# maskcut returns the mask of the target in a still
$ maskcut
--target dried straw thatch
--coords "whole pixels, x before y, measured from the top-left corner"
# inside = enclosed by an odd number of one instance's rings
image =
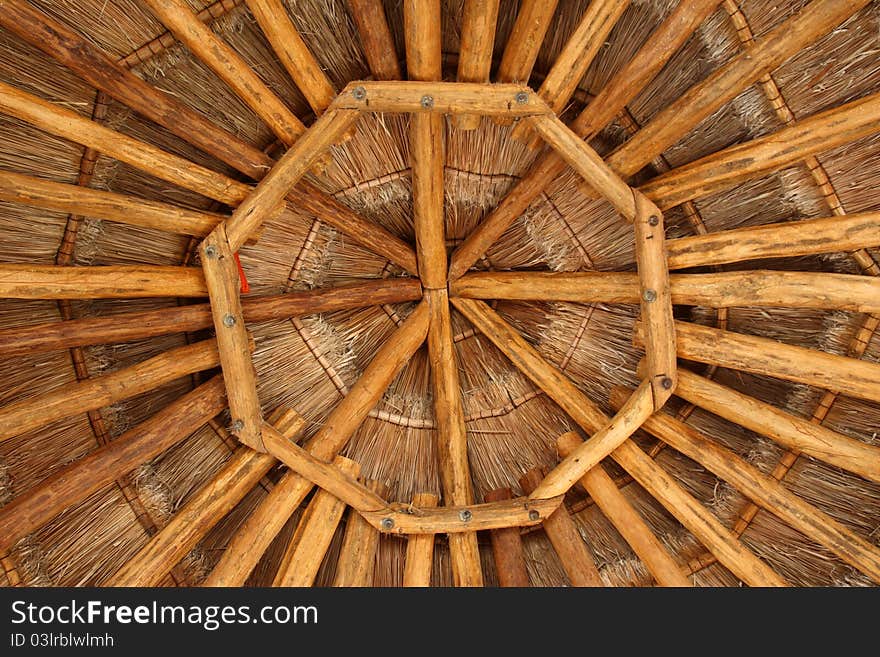
[[[92,300],[84,293],[74,300],[0,298],[0,550],[3,584],[77,586],[121,583],[117,575],[225,469],[240,451],[229,411],[189,427],[179,441],[104,482],[6,547],[2,541],[12,519],[2,515],[80,459],[130,432],[210,378],[211,371],[188,373],[129,397],[16,434],[3,408],[132,366],[212,335],[213,329],[15,354],[3,353],[4,337],[27,326],[156,310],[173,313],[193,300],[173,297]],[[668,171],[880,91],[880,3],[818,0],[631,1],[572,0],[558,3],[528,82],[538,90],[578,33],[584,13],[605,5],[626,5],[606,36],[591,28],[600,45],[559,116],[570,122],[613,81],[680,4],[705,11],[691,36],[588,143],[608,160],[687,92],[791,18],[820,5],[840,19],[755,83],[745,86],[626,177],[636,187]],[[641,429],[631,440],[785,582],[801,586],[863,586],[880,575],[880,484],[804,454],[792,454],[768,437],[672,396],[665,410],[824,513],[862,544],[875,567],[856,567],[765,508],[757,509],[740,489]],[[305,420],[300,445],[321,433],[336,405],[354,389],[380,349],[417,309],[411,300],[249,323],[262,417],[279,407],[294,409]],[[523,496],[520,477],[535,466],[550,471],[560,462],[556,437],[581,427],[462,314],[452,309],[451,325],[465,427],[474,504],[501,487]],[[880,137],[874,124],[851,141],[756,172],[734,185],[715,187],[663,212],[667,239],[838,215],[880,212]],[[0,6],[0,25],[7,5],[25,5],[68,27],[123,68],[253,148],[277,155],[283,146],[255,108],[168,31],[146,0],[20,0]],[[609,202],[590,193],[574,170],[566,168],[552,178],[473,265],[473,271],[636,272],[635,232]],[[492,301],[495,312],[605,413],[614,414],[609,398],[614,386],[637,387],[644,350],[632,340],[640,312],[636,305],[546,299]],[[445,418],[434,415],[435,383],[427,346],[416,350],[339,452],[360,464],[360,477],[386,486],[385,499],[407,504],[419,493],[434,493],[445,505],[442,460]],[[182,234],[4,200],[0,202],[0,261],[7,265],[112,266],[197,266],[198,240]],[[257,241],[239,249],[252,297],[300,293],[371,280],[397,281],[411,274],[303,205],[289,202],[283,212],[267,217]],[[416,119],[406,114],[362,114],[351,134],[304,177],[310,186],[415,248],[412,139]],[[0,170],[228,216],[233,208],[0,111]],[[463,130],[452,116],[442,119],[447,132],[443,186],[446,249],[452,254],[521,182],[538,156],[514,126],[484,116],[474,130]],[[226,176],[246,180],[228,164],[98,88],[10,30],[0,30],[0,82]],[[676,319],[879,364],[876,316],[847,307],[771,307],[758,303],[726,307],[675,305]],[[856,441],[880,448],[880,398],[835,393],[815,385],[681,359],[680,366]],[[291,77],[254,15],[252,0],[186,0],[185,5],[234,51],[282,103],[308,126],[317,119],[308,95]],[[335,91],[374,75],[352,4],[343,0],[280,0],[291,22]],[[745,579],[609,457],[602,466],[689,582],[701,586],[739,586]],[[151,585],[196,585],[208,580],[230,545],[288,475],[278,463],[166,565]],[[565,507],[603,585],[652,585],[660,580],[589,495],[577,485],[566,494]],[[873,214],[873,240],[855,255],[840,248],[687,269],[688,273],[768,270],[875,276],[880,274],[880,220]],[[521,530],[525,572],[533,587],[575,584],[550,530],[530,521]],[[239,584],[272,585],[314,492],[298,505]],[[366,583],[399,587],[405,580],[407,537],[382,534]],[[455,81],[468,0],[441,0],[441,40],[445,79]],[[405,10],[430,11],[432,1],[383,0],[384,8],[396,52],[387,54],[407,72]],[[357,512],[347,508],[313,576],[315,585],[333,585],[345,554],[344,537]],[[500,0],[492,57],[492,81],[513,35],[517,13],[535,2]],[[443,533],[436,535],[429,581],[438,586],[453,585],[457,546]],[[483,584],[505,584],[488,530],[477,535]]]

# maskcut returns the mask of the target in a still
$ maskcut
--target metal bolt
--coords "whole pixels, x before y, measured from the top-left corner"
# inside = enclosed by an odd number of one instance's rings
[[[217,251],[216,247],[212,245],[205,246],[204,252],[205,256],[212,259],[217,257]]]
[[[233,327],[236,323],[236,318],[231,314],[225,314],[222,320],[224,326],[229,327]]]
[[[232,424],[230,428],[233,433],[239,433],[244,429],[245,425],[244,421],[240,419],[237,419],[232,422]]]
[[[648,224],[651,226],[655,226],[659,225],[660,220],[658,219],[660,218],[655,215],[651,215],[648,220]]]
[[[540,515],[539,511],[533,509],[529,511],[529,519],[532,521],[536,521],[540,519]]]
[[[434,101],[433,97],[429,95],[426,95],[421,98],[421,106],[425,109],[431,110],[434,106]]]
[[[381,528],[384,530],[391,530],[394,526],[394,519],[386,517],[381,520]]]
[[[522,105],[529,103],[529,95],[526,91],[521,91],[515,94],[515,99],[516,103]]]
[[[358,86],[352,91],[352,95],[354,99],[360,101],[365,99],[367,94],[366,89],[362,86]]]
[[[465,522],[469,522],[472,518],[472,511],[465,509],[459,512],[459,517],[461,521]]]
[[[652,289],[648,289],[643,292],[643,297],[644,301],[649,302],[653,302],[656,300],[657,296],[656,292]]]

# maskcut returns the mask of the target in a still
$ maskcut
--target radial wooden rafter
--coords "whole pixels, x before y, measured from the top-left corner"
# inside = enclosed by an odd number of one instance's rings
[[[660,409],[676,387],[675,340],[671,318],[671,303],[693,303],[696,292],[675,292],[675,279],[669,284],[663,235],[662,215],[645,197],[628,187],[583,141],[577,127],[573,134],[548,110],[537,104],[533,95],[521,89],[512,101],[509,88],[485,87],[481,93],[468,97],[466,85],[441,90],[453,100],[425,101],[424,87],[406,85],[390,89],[364,82],[350,86],[312,129],[300,128],[279,110],[264,118],[294,146],[254,190],[202,168],[94,125],[4,85],[4,111],[71,139],[80,128],[91,141],[120,159],[155,172],[171,164],[194,190],[238,207],[231,217],[188,217],[218,223],[201,247],[206,277],[192,276],[193,297],[209,293],[218,337],[219,359],[223,365],[233,417],[247,416],[245,442],[264,450],[262,442],[254,443],[262,428],[253,380],[242,375],[243,368],[251,368],[245,329],[246,316],[237,292],[237,273],[228,266],[234,253],[280,205],[292,186],[327,145],[343,136],[351,125],[358,111],[414,111],[412,139],[416,162],[413,167],[418,271],[425,290],[425,301],[407,322],[408,330],[399,332],[403,348],[385,350],[386,360],[367,373],[336,410],[318,436],[303,449],[279,441],[277,432],[271,434],[275,449],[268,450],[292,468],[286,479],[288,488],[265,505],[268,511],[288,510],[283,523],[315,482],[323,489],[327,504],[341,513],[347,503],[360,512],[363,518],[382,531],[426,533],[450,532],[451,541],[470,540],[469,556],[459,556],[456,579],[460,583],[480,583],[478,557],[474,563],[477,528],[526,526],[558,512],[562,494],[581,476],[598,475],[599,462],[610,453],[712,550],[716,557],[749,584],[781,584],[782,580],[740,545],[723,527],[673,483],[669,477],[626,439],[656,411]],[[623,216],[635,224],[639,272],[635,278],[613,281],[620,289],[609,288],[609,293],[626,303],[641,302],[643,321],[641,338],[648,348],[644,384],[626,403],[618,403],[625,411],[609,421],[576,387],[549,364],[508,325],[484,305],[463,297],[450,300],[530,377],[565,409],[593,437],[568,457],[531,492],[530,498],[474,506],[468,473],[465,431],[449,319],[449,294],[446,287],[446,255],[443,240],[442,152],[443,112],[471,117],[483,115],[510,117],[519,114],[559,152],[561,159],[544,159],[533,182],[557,169],[563,160],[576,169],[592,187],[602,193]],[[440,439],[455,448],[443,458],[444,492],[453,506],[433,508],[425,497],[425,508],[389,504],[353,478],[356,467],[340,462],[338,468],[326,463],[342,446],[404,362],[427,335],[431,352]],[[783,24],[792,32],[775,45],[766,38],[753,54],[758,61],[748,64],[745,57],[737,59],[685,98],[698,103],[695,116],[722,102],[732,92],[734,77],[774,68],[808,40],[830,29],[865,4],[830,0],[815,0],[804,13]],[[766,505],[784,514],[798,526],[815,532],[840,550],[840,555],[877,580],[877,556],[856,537],[845,535],[819,515],[803,524],[804,508],[799,501],[786,498],[780,507],[771,498],[759,496],[776,490],[763,487],[763,480],[749,488],[757,478],[739,463],[727,464],[715,450],[712,463]],[[725,335],[737,348],[759,350],[759,360],[774,361],[774,365],[754,370],[817,383],[815,376],[801,373],[797,357],[818,360],[846,380],[832,385],[826,374],[818,384],[868,399],[877,399],[880,394],[880,378],[869,364],[847,365],[828,355],[787,352],[774,354],[756,338],[740,339]],[[415,24],[412,34],[424,37],[413,41],[414,62],[410,61],[410,75],[435,82],[439,90],[439,50],[434,67],[434,38],[439,36],[439,3],[409,0],[407,24]],[[821,122],[796,126],[806,146],[789,156],[798,159],[830,144],[846,143],[865,133],[865,123],[874,123],[875,107],[871,104],[872,113],[866,122],[863,115],[852,113],[860,123],[828,141]],[[249,73],[245,72],[229,47],[201,55],[211,60],[218,71],[225,68],[227,79],[246,100],[261,102],[262,89],[250,83]],[[630,161],[620,153],[611,156],[612,167],[627,174],[644,155],[649,144],[653,148],[683,126],[651,126],[634,142],[627,145]],[[148,0],[187,43],[205,31],[193,27],[194,14],[179,0]],[[62,298],[64,289],[50,286],[58,272],[35,270],[37,277],[2,288],[3,295],[24,298]],[[736,367],[742,362],[733,356],[708,355],[697,334],[704,328],[680,325],[686,339],[677,341],[678,353],[689,358],[719,358],[719,364]],[[28,528],[36,527],[63,507],[45,495],[40,499],[30,497],[17,501],[0,512],[0,530],[13,518],[7,510],[36,505],[40,509]],[[653,196],[651,191],[675,179],[676,171],[644,187],[649,196],[666,199],[664,208],[713,189],[703,186],[682,193],[689,182],[670,182],[668,195]],[[118,273],[106,267],[104,272],[82,271],[76,273],[90,288],[76,297],[99,298],[109,286],[107,277]],[[859,248],[876,244],[877,218],[869,215],[845,220],[859,222],[860,236],[854,239]],[[690,30],[700,21],[696,18],[713,3],[683,1],[678,7],[689,10],[672,14],[678,22],[688,18]],[[300,581],[289,565],[297,560],[290,556],[278,574],[277,582],[304,582],[313,578],[318,569],[311,554],[310,576]],[[254,535],[246,535],[243,546],[261,545],[248,560],[258,559],[274,533],[252,528],[261,538],[254,544]],[[751,280],[772,304],[788,298],[765,279]],[[83,480],[75,492],[80,498],[99,483],[80,466],[70,472]],[[133,430],[133,440],[139,445],[156,432],[154,419]],[[720,256],[714,253],[730,247],[707,240],[708,257],[750,259],[754,253]],[[210,388],[202,387],[203,395],[191,397],[209,409],[216,399],[216,379]],[[144,296],[140,288],[122,285],[112,296]],[[364,241],[384,237],[378,228],[368,227],[359,234]],[[0,533],[0,551],[10,543],[21,529]],[[179,281],[166,283],[166,294],[180,295],[185,288]],[[231,580],[241,584],[246,569],[236,562]],[[683,288],[705,285],[686,274],[680,277]],[[147,268],[148,284],[154,284],[161,275],[159,268]],[[70,201],[71,209],[78,202],[109,203],[115,199],[93,197],[80,201]],[[582,119],[575,125],[588,132],[602,127]],[[650,40],[639,56],[656,52],[659,43]],[[677,443],[693,451],[703,444],[690,435],[691,442]],[[865,290],[866,306],[856,309],[876,311],[869,298],[873,288]],[[410,582],[426,583],[423,566]],[[295,537],[289,555],[297,554],[303,543]],[[848,290],[844,289],[830,303],[843,304]],[[131,455],[118,468],[130,467],[133,458],[141,458],[142,452]],[[719,287],[718,298],[729,306],[741,302],[737,297],[725,301]],[[312,535],[304,520],[296,536]],[[253,3],[266,11],[275,3],[261,0]],[[220,572],[212,576],[214,583],[224,583],[222,562]],[[378,294],[358,300],[369,304],[382,296]],[[614,3],[596,3],[590,7],[601,13],[603,7]],[[539,193],[541,185],[535,185],[522,196]],[[846,107],[829,113],[837,125],[838,112],[848,111]],[[662,56],[667,58],[678,48],[667,46]],[[399,257],[405,250],[394,245],[389,250]],[[170,353],[157,358],[164,363],[178,355]],[[877,476],[872,468],[862,469],[860,475]],[[329,545],[328,529],[322,526],[320,534]],[[504,110],[497,102],[505,94],[508,105]],[[858,367],[857,375],[847,376],[847,367]],[[236,401],[244,384],[246,402]],[[874,103],[873,97],[856,102],[859,106]],[[670,18],[658,32],[677,24]],[[217,269],[210,263],[224,260],[226,266]],[[6,407],[0,413],[14,414],[18,409]],[[215,360],[197,361],[198,369]],[[231,342],[223,337],[231,330],[235,337]],[[236,415],[243,404],[249,408],[244,414]],[[161,210],[144,206],[144,214]],[[141,146],[148,156],[145,160],[137,151]],[[838,248],[830,239],[825,250]],[[631,67],[621,80],[635,75]],[[78,403],[100,403],[83,397]],[[651,76],[637,77],[639,86]],[[486,231],[478,242],[486,247]],[[748,166],[736,175],[750,175]],[[7,3],[22,13],[18,2]],[[711,295],[703,289],[701,303]],[[724,152],[708,158],[718,157],[723,166]],[[74,128],[63,123],[78,119]],[[183,438],[176,434],[162,443]],[[519,93],[526,93],[526,102],[520,102]],[[170,369],[161,375],[172,376],[176,370]],[[98,60],[94,67],[99,70],[105,63]],[[645,426],[659,426],[659,418]],[[22,268],[8,270],[20,276]],[[176,367],[197,366],[174,362]],[[468,285],[466,278],[455,285]],[[381,380],[381,390],[372,386]],[[322,517],[317,511],[307,517]],[[199,235],[207,232],[203,223]],[[412,101],[418,95],[418,108]],[[529,293],[520,291],[518,299]],[[148,378],[144,385],[156,383]],[[610,14],[602,20],[613,20]],[[862,285],[853,280],[847,284]],[[829,530],[823,533],[823,522]],[[546,298],[539,293],[534,298]]]

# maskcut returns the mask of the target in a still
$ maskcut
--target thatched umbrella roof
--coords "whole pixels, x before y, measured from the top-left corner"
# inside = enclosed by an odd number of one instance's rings
[[[880,337],[880,200],[880,60],[876,52],[880,4],[867,0],[570,0],[84,0],[4,0],[0,5],[0,497],[0,581],[9,585],[702,585],[869,585],[880,581]]]

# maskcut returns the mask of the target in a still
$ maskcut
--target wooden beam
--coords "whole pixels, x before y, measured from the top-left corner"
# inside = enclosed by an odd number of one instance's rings
[[[615,75],[609,83],[589,105],[571,126],[579,137],[588,141],[603,128],[650,82],[717,4],[719,0],[682,0],[650,37],[629,63]],[[542,192],[545,188],[565,170],[566,162],[553,151],[543,154],[500,203],[452,254],[448,279],[454,280],[466,272]],[[551,17],[557,1],[528,0],[522,4],[520,18],[528,11],[546,11]],[[498,75],[502,82],[524,82],[529,76],[527,72],[524,79],[503,77],[504,59]],[[516,26],[508,46],[508,51],[515,46]],[[533,57],[528,66],[528,73],[534,61]],[[513,62],[520,61],[517,54]],[[542,31],[538,46],[543,37]]]
[[[873,363],[779,342],[771,339],[736,333],[679,321],[676,325],[678,357],[696,361],[802,383],[871,401],[880,401],[880,364]],[[636,325],[636,342],[641,343],[640,323]]]
[[[195,210],[174,205],[90,188],[77,185],[65,184],[6,171],[0,171],[0,200],[46,209],[165,231],[178,234],[204,237],[226,216],[218,213]]]
[[[612,456],[638,483],[662,505],[687,529],[732,573],[750,586],[787,586],[786,582],[748,549],[701,504],[687,492],[653,460],[631,441],[627,441],[615,450]]]
[[[263,437],[267,451],[291,469],[296,474],[325,490],[341,501],[359,511],[372,511],[385,509],[388,505],[385,500],[349,474],[329,462],[318,459],[267,424],[263,429]]]
[[[441,116],[430,114],[418,114],[411,117],[410,136],[410,148],[412,168],[412,190],[415,231],[420,278],[425,289],[446,289],[447,256],[445,244],[444,186],[445,146],[445,119]]]
[[[205,279],[208,288],[212,316],[220,362],[227,391],[232,424],[231,430],[241,442],[258,451],[265,451],[261,437],[262,413],[256,387],[256,373],[251,357],[251,351],[240,298],[240,279],[234,255],[234,250],[228,242],[225,222],[213,231],[202,243],[199,250]]]
[[[521,535],[518,526],[491,530],[490,535],[498,582],[501,587],[528,587],[530,583],[526,568]],[[488,502],[495,502],[512,499],[510,488],[492,490],[483,497]]]
[[[153,458],[184,439],[224,409],[226,405],[225,388],[219,375],[177,399],[155,415],[84,457],[62,468],[29,490],[25,495],[15,498],[0,510],[0,550],[10,549],[17,540],[44,525],[64,510],[79,503],[93,493],[130,472],[139,465]]]
[[[441,8],[440,0],[403,0],[404,31],[408,78],[411,80],[442,81]]]
[[[358,31],[363,49],[373,78],[377,80],[396,80],[402,78],[393,38],[388,23],[382,0],[347,0],[348,7]]]
[[[880,448],[785,412],[775,407],[687,370],[681,368],[676,395],[697,406],[757,433],[768,437],[787,449],[808,455],[814,458],[859,475],[871,481],[880,482]]]
[[[215,340],[205,340],[169,350],[139,363],[112,372],[60,387],[49,392],[17,401],[0,408],[0,442],[44,426],[61,419],[107,406],[119,401],[133,397],[190,374],[211,369],[220,363]]]
[[[870,0],[813,0],[809,5],[782,23],[702,81],[694,86],[657,114],[641,129],[607,159],[607,164],[624,178],[629,178],[669,147],[676,143],[703,120],[761,78],[832,30],[870,2]]]
[[[564,160],[611,204],[623,217],[632,222],[636,219],[637,208],[634,192],[615,172],[608,168],[602,159],[592,148],[569,129],[557,116],[535,116],[528,120],[550,147],[554,149]]]
[[[205,297],[207,290],[202,272],[195,268],[172,266],[93,266],[73,267],[32,264],[0,264],[0,298],[35,299],[94,299],[160,297]]]
[[[489,83],[500,0],[466,0],[464,5],[457,77],[459,82]],[[456,128],[463,130],[472,130],[479,127],[480,119],[478,115],[456,116]]]
[[[345,445],[352,434],[378,402],[386,389],[424,341],[428,331],[429,311],[425,304],[421,303],[380,349],[358,381],[332,412],[322,427],[304,447],[312,456],[325,461],[333,458]],[[312,487],[312,483],[296,474],[286,473],[261,504],[255,510],[232,540],[214,570],[205,582],[209,586],[227,586],[242,585],[267,548]]]
[[[602,47],[615,24],[630,4],[629,0],[592,0],[539,88],[538,93],[548,104],[555,115],[561,114],[570,101],[590,65]],[[523,139],[531,139],[533,133],[526,128],[526,124],[519,124],[511,133],[514,138]]]
[[[39,48],[94,86],[180,137],[252,178],[260,180],[275,164],[269,156],[237,136],[216,126],[212,121],[188,107],[178,99],[156,88],[110,59],[104,52],[64,26],[20,0],[6,0],[0,8],[0,22],[23,39]],[[359,244],[389,259],[413,275],[417,273],[416,256],[407,244],[386,230],[362,218],[346,206],[303,180],[287,197],[292,203],[348,236]],[[186,187],[225,203],[235,205],[250,192],[248,186],[224,177],[214,181],[219,190]],[[64,133],[55,132],[42,123],[36,126],[80,143],[79,137],[94,132],[94,125],[81,123],[82,117],[65,109],[54,127]],[[150,172],[165,180],[187,187],[177,180],[175,167],[182,165],[162,160]],[[133,163],[113,153],[112,139],[104,139],[99,143],[84,143],[111,157]],[[135,158],[135,167],[142,161],[141,152],[146,145],[130,147],[128,155]],[[0,102],[6,98],[6,87],[0,87]]]
[[[644,380],[625,405],[607,424],[593,434],[587,442],[583,442],[559,463],[530,494],[531,499],[549,498],[565,493],[591,469],[595,467],[620,444],[629,438],[654,411],[654,400],[650,382]]]
[[[176,564],[203,539],[205,535],[243,499],[276,464],[276,459],[270,455],[254,451],[242,445],[233,454],[221,470],[180,508],[163,528],[153,536],[145,546],[103,585],[108,586],[136,586],[145,587],[158,586],[171,569]],[[289,439],[295,438],[305,426],[305,420],[293,410],[277,410],[270,419],[276,429]]]
[[[543,521],[543,527],[565,571],[571,587],[600,587],[604,586],[592,555],[564,504],[560,504],[558,508]],[[526,494],[532,493],[543,479],[543,473],[536,468],[525,473],[520,479],[520,484]]]
[[[236,205],[250,192],[249,186],[159,149],[151,145],[105,127],[74,112],[0,82],[0,112],[22,120],[42,130],[77,143],[91,147],[105,155],[131,165],[159,178],[226,204]]]
[[[497,75],[498,82],[512,82],[528,84],[535,62],[559,0],[522,0],[514,26],[502,56]]]
[[[337,141],[352,127],[358,116],[355,111],[331,109],[324,113],[271,170],[260,182],[254,191],[238,207],[226,223],[226,232],[231,250],[237,251],[259,227],[263,221],[277,212],[285,197],[291,189],[308,170],[321,154]]]
[[[596,504],[642,561],[660,586],[688,587],[692,585],[658,538],[632,506],[602,466],[599,464],[587,471],[580,481]],[[557,438],[557,447],[560,455],[566,458],[577,451],[584,442],[576,433],[570,432]]]
[[[447,533],[451,535],[466,535],[475,531],[512,527],[523,527],[536,525],[549,516],[562,502],[562,496],[545,499],[531,499],[524,497],[504,501],[464,506],[445,506],[433,508],[412,508],[409,504],[393,503],[382,511],[370,511],[361,513],[373,526],[388,534],[406,534]]]
[[[279,99],[241,57],[204,23],[197,16],[189,7],[185,0],[145,0],[147,4],[159,20],[201,61],[228,85],[242,101],[256,113],[282,142],[290,146],[304,133],[305,127],[283,102]]]
[[[649,182],[640,189],[663,209],[674,207],[686,201],[716,193],[732,186],[793,165],[808,157],[839,147],[880,131],[880,93],[876,93],[852,102],[833,108],[799,121],[772,134],[726,148],[689,164],[670,170]]]
[[[294,81],[315,113],[319,115],[330,105],[336,94],[334,87],[295,27],[281,0],[245,0],[247,5],[285,69]]]
[[[781,482],[765,474],[730,450],[715,443],[704,434],[661,411],[646,422],[645,429],[727,482],[747,497],[797,530],[830,550],[845,562],[861,571],[876,583],[880,583],[880,550],[821,511],[792,493]],[[628,390],[613,389],[610,402],[615,406],[626,398]]]
[[[403,587],[429,587],[431,582],[435,534],[410,534],[408,538],[404,566]],[[438,506],[439,497],[432,493],[419,493],[412,498],[412,505],[417,508],[430,508]]]
[[[551,398],[580,426],[588,433],[593,433],[606,425],[608,420],[604,413],[571,382],[562,372],[542,358],[536,349],[532,346],[512,327],[487,305],[483,302],[454,297],[449,300],[463,315],[510,359],[512,363]],[[599,460],[606,455],[596,455]]]
[[[352,109],[364,112],[382,113],[387,112],[421,114],[454,114],[525,117],[549,113],[545,103],[527,87],[513,84],[494,84],[430,81],[401,81],[373,82],[351,82],[340,94],[332,106],[339,109]]]
[[[756,259],[788,257],[855,250],[880,246],[880,212],[819,218],[742,228],[671,240],[666,241],[669,269],[677,269],[724,264]]]
[[[272,586],[299,587],[312,586],[344,512],[346,504],[323,489],[318,489],[305,511],[288,546]],[[354,479],[358,476],[360,469],[359,464],[342,456],[337,456],[334,460],[333,466]]]
[[[348,514],[347,524],[333,583],[333,587],[369,587],[373,585],[374,570],[379,541],[379,532],[366,521],[356,510],[352,509]],[[366,481],[366,487],[380,497],[385,497],[389,491],[386,485],[374,480]]]
[[[118,314],[102,317],[87,318],[0,329],[0,355],[7,356],[27,354],[99,344],[113,344],[173,333],[193,332],[214,326],[209,303],[161,309]],[[373,280],[334,287],[269,296],[246,297],[241,300],[245,322],[249,324],[360,307],[416,301],[422,299],[422,290],[418,279],[398,278]]]
[[[761,270],[671,275],[669,281],[672,304],[720,308],[741,306],[839,309],[857,312],[880,312],[880,281],[875,277],[817,272],[796,272]],[[637,273],[624,272],[480,272],[466,275],[451,284],[452,295],[477,299],[539,300],[584,303],[607,303],[636,304],[642,300]]]

